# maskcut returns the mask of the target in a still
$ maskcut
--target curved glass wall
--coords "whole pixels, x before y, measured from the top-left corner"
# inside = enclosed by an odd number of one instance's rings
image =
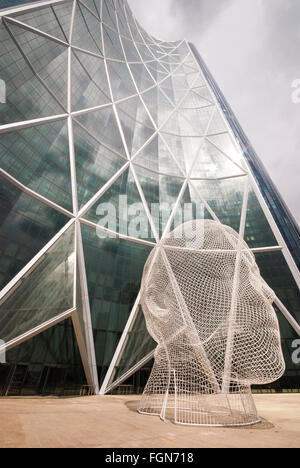
[[[223,107],[217,90],[205,66],[192,46],[185,41],[167,42],[153,38],[136,21],[125,0],[54,0],[45,4],[21,2],[15,9],[1,10],[0,37],[0,180],[0,243],[2,256],[0,262],[0,353],[6,353],[0,372],[1,392],[12,392],[17,380],[20,393],[62,393],[73,382],[78,391],[109,392],[126,382],[126,388],[141,390],[151,367],[155,344],[148,334],[139,303],[139,287],[144,264],[154,245],[178,224],[191,219],[216,219],[240,232],[256,255],[262,274],[288,311],[278,308],[288,372],[278,386],[282,388],[295,387],[299,381],[300,363],[294,359],[300,313],[299,276],[291,255],[299,248],[299,239],[293,238],[294,250],[288,242],[279,218],[265,205],[266,194],[257,177],[257,172],[264,177],[258,165],[249,167],[249,145],[245,149]],[[49,353],[44,352],[45,342],[49,348]],[[286,242],[280,236],[276,223]]]

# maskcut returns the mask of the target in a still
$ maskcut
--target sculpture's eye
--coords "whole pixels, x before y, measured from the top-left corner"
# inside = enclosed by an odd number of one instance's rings
[[[152,315],[158,318],[160,318],[167,317],[169,312],[168,310],[168,306],[167,295],[163,294],[159,291],[157,289],[154,285],[150,285],[150,286],[147,290],[147,305]]]

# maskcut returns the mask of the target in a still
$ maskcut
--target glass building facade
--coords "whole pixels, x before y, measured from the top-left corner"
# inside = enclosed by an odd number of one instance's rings
[[[185,41],[167,42],[153,38],[136,21],[125,0],[60,0],[27,2],[3,0],[0,4],[0,183],[0,395],[65,394],[107,393],[115,391],[141,391],[148,378],[156,345],[148,334],[140,304],[140,283],[144,264],[153,247],[183,218],[218,220],[240,232],[255,254],[263,277],[276,293],[275,307],[278,314],[287,369],[284,377],[270,387],[280,389],[300,389],[300,318],[299,229],[271,181],[195,47]]]

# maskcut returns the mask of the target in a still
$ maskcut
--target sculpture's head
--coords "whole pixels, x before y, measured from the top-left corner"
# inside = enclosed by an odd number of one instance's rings
[[[262,278],[253,254],[244,241],[239,241],[239,236],[232,228],[210,220],[190,221],[174,231],[153,250],[145,266],[142,284],[142,304],[149,332],[158,343],[171,348],[179,336],[183,336],[188,346],[197,347],[203,350],[218,381],[222,380],[229,355],[230,363],[230,380],[245,385],[269,383],[279,378],[283,374],[285,366],[282,353],[278,321],[272,305],[275,295]]]

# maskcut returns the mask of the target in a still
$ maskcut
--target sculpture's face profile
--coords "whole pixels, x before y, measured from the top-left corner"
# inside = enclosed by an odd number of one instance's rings
[[[253,254],[244,241],[239,242],[239,235],[231,228],[210,220],[200,220],[187,223],[181,227],[181,235],[175,230],[153,250],[146,264],[142,284],[142,304],[149,332],[160,345],[168,348],[176,361],[176,354],[172,353],[174,346],[178,348],[179,338],[190,349],[199,348],[200,355],[208,360],[216,378],[220,383],[229,368],[231,381],[244,385],[269,383],[277,379],[283,374],[285,366],[282,353],[278,321],[272,305],[275,295],[262,278]],[[228,355],[231,359],[228,367]]]

